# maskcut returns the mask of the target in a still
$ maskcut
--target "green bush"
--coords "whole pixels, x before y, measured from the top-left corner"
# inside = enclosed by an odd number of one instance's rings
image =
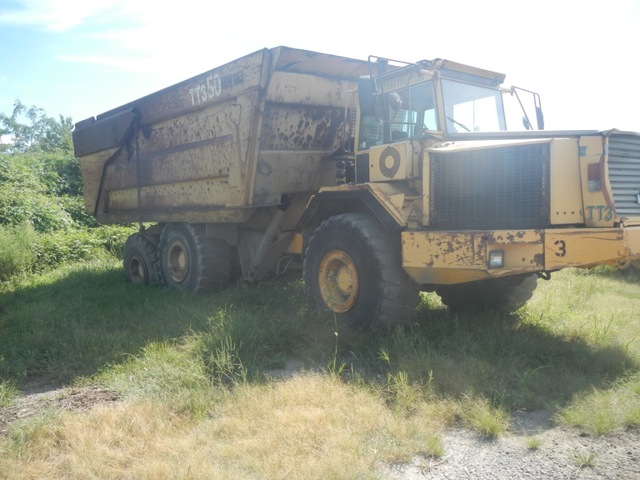
[[[12,142],[0,151],[0,238],[0,279],[4,280],[22,271],[40,272],[63,263],[89,259],[107,252],[121,257],[123,244],[132,230],[124,227],[105,227],[98,224],[95,219],[86,214],[82,194],[83,187],[78,158],[74,157],[71,139],[72,122],[70,118],[62,117],[58,120],[47,116],[44,110],[34,106],[29,108],[17,100],[11,115],[0,114],[0,131],[12,138]]]
[[[80,196],[63,195],[57,198],[60,205],[63,209],[71,218],[76,225],[80,227],[88,227],[92,228],[100,226],[100,225],[95,218],[87,214],[85,210],[84,199]]]
[[[33,271],[43,271],[57,266],[63,263],[86,260],[108,253],[121,258],[123,245],[127,237],[136,230],[129,227],[113,226],[106,226],[93,229],[62,230],[51,232],[46,235],[40,235],[35,244],[35,260],[32,267]]]
[[[73,220],[71,216],[63,207],[56,197],[50,196],[39,191],[8,184],[0,185],[0,223],[7,225],[17,225],[27,222],[31,223],[36,231],[41,232],[64,229],[73,226]]]
[[[74,219],[71,213],[64,208],[66,204],[73,206],[70,202],[64,201],[60,195],[71,193],[77,196],[78,190],[77,184],[79,174],[73,173],[73,162],[61,156],[50,155],[46,157],[23,154],[0,155],[0,224],[9,225],[16,225],[28,222],[39,232],[68,228],[74,224]],[[70,170],[69,178],[65,177],[66,170]]]
[[[83,187],[79,164],[79,160],[71,154],[48,154],[40,159],[42,163],[42,181],[46,185],[48,193],[60,196],[82,197]]]
[[[100,246],[110,254],[118,258],[122,259],[124,245],[128,237],[137,231],[137,226],[127,225],[105,225],[91,230],[96,237]]]
[[[30,269],[35,257],[34,246],[36,241],[37,235],[29,223],[25,223],[17,226],[6,226],[0,225],[0,280],[5,280],[12,276]]]

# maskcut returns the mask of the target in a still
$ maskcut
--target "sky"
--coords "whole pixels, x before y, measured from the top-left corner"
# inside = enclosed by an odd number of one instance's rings
[[[366,60],[371,55],[406,61],[443,58],[507,74],[505,85],[515,85],[540,93],[547,129],[616,129],[640,132],[640,72],[638,54],[640,43],[640,0],[466,0],[383,2],[276,0],[215,1],[207,0],[0,0],[0,112],[10,115],[15,101],[43,108],[50,117],[70,116],[75,123],[263,48],[282,45]]]

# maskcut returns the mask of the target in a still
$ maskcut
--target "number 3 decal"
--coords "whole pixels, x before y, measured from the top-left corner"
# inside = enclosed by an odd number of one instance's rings
[[[559,257],[563,257],[567,254],[566,247],[566,242],[563,240],[556,240],[553,244],[557,246],[558,250],[555,254],[555,255]]]

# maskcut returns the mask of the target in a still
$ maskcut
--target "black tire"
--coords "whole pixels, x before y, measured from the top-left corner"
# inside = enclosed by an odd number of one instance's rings
[[[306,249],[303,270],[306,294],[311,304],[340,324],[351,327],[372,328],[410,323],[415,313],[415,309],[419,301],[419,289],[402,268],[400,236],[386,232],[379,223],[365,214],[353,213],[338,215],[327,219],[315,230]]]
[[[206,237],[204,226],[184,223],[170,223],[165,225],[160,238],[160,268],[164,284],[175,290],[194,293],[205,292],[214,292],[226,287],[229,283],[231,271],[231,253],[228,244],[223,240]]]
[[[513,313],[522,307],[532,296],[537,284],[537,275],[527,275],[480,281],[462,284],[438,286],[435,291],[441,298],[443,303],[452,311],[462,313],[478,313],[486,311],[494,311],[506,314]]]
[[[144,285],[150,285],[159,284],[161,280],[158,251],[158,243],[156,238],[139,233],[135,233],[130,236],[125,243],[123,251],[123,264],[125,276],[128,281],[133,284]]]

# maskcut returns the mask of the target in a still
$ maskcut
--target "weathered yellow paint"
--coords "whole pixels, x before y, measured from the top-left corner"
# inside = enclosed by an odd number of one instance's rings
[[[403,267],[417,283],[449,284],[530,272],[552,271],[570,267],[586,267],[603,264],[617,264],[640,258],[640,227],[623,228],[555,229],[515,231],[472,232],[402,232],[402,245]],[[489,252],[501,249],[504,253],[504,268],[488,269]]]
[[[290,243],[286,250],[286,253],[291,254],[295,254],[300,255],[303,253],[304,243],[303,235],[300,233],[295,233],[292,238]]]
[[[458,268],[429,268],[405,266],[404,269],[407,273],[417,284],[424,285],[446,285],[476,281],[491,278],[486,270],[478,270]]]
[[[351,185],[345,185],[321,188],[320,191],[325,192],[337,191],[341,192],[348,191],[367,191],[372,194],[378,203],[386,210],[399,226],[406,226],[408,217],[411,212],[411,208],[407,204],[408,195],[407,194],[408,188],[406,183],[401,182],[399,183],[371,183]],[[402,204],[398,201],[402,198],[404,200]]]
[[[605,263],[613,263],[627,258],[628,252],[625,242],[623,230],[618,228],[610,229],[598,228],[592,229],[579,229],[547,230],[545,237],[545,266],[547,270],[555,270],[568,267],[583,267]]]
[[[484,232],[402,232],[402,252],[404,269],[419,283],[438,283],[443,284],[456,283],[509,274],[531,272],[543,270],[543,249],[542,230],[510,231],[500,231]],[[488,269],[489,253],[494,250],[503,250],[505,265],[500,269]]]
[[[369,149],[370,179],[372,182],[376,182],[394,180],[402,180],[416,176],[413,171],[413,157],[412,153],[411,142],[407,141],[394,143],[390,145],[374,146]]]
[[[343,81],[305,74],[277,71],[272,74],[266,100],[267,102],[282,103],[292,103],[302,105],[330,105],[343,108],[349,103],[355,106],[355,91],[351,82]]]
[[[582,191],[584,206],[584,222],[587,227],[610,227],[614,226],[615,216],[613,201],[607,193],[611,191],[607,170],[605,162],[606,160],[604,152],[603,137],[599,135],[597,136],[584,136],[580,138],[580,146],[584,153],[580,158],[580,169],[582,185]],[[601,188],[593,191],[589,188],[588,173],[590,168],[599,168],[601,173]]]
[[[640,261],[640,226],[636,226],[632,227],[626,227],[624,230],[625,238],[624,243],[629,253],[630,259],[635,262]]]
[[[554,139],[551,143],[550,170],[550,221],[552,225],[580,224],[584,221],[583,211],[579,156],[579,147],[577,138],[565,138],[561,139]]]
[[[399,193],[401,194],[390,195],[388,198],[389,202],[396,208],[400,210],[401,210],[404,204],[405,198],[405,194],[403,193]]]
[[[146,211],[151,205],[159,209],[169,209],[192,208],[217,206],[222,207],[226,199],[227,178],[219,179],[212,178],[185,182],[174,182],[168,185],[141,187],[140,192],[140,200],[143,205],[147,206]],[[138,197],[136,189],[125,189],[108,191],[108,200],[109,208],[115,212],[136,211],[138,203]]]
[[[422,225],[427,226],[430,224],[430,184],[431,172],[429,155],[428,150],[424,150],[421,156],[422,164],[422,195],[423,193],[422,202]]]
[[[100,178],[106,161],[117,151],[117,147],[102,151],[91,155],[82,157],[79,160],[84,189],[84,199],[86,212],[93,215],[95,211],[98,198],[98,192],[100,185]]]

